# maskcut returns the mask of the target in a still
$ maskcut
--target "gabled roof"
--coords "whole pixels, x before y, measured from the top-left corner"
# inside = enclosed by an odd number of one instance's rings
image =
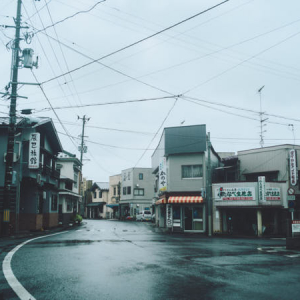
[[[17,118],[16,120],[17,128],[31,128],[36,129],[37,132],[41,132],[45,134],[53,143],[53,150],[57,153],[63,151],[63,149],[61,143],[54,125],[51,118],[43,117],[39,118],[33,117],[26,117],[22,118]],[[5,127],[9,125],[9,117],[1,117],[0,120],[0,126],[5,126]]]
[[[93,191],[98,188],[98,189],[103,190],[109,190],[109,183],[107,182],[94,182],[93,186],[92,187],[92,191]]]

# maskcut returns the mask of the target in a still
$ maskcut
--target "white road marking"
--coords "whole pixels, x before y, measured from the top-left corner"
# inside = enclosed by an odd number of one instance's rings
[[[43,238],[56,235],[61,234],[68,232],[69,231],[63,231],[65,232],[61,232],[53,234],[43,236],[34,238],[26,241],[17,246],[8,253],[5,257],[2,265],[3,273],[8,283],[13,290],[21,300],[35,300],[35,299],[21,284],[14,275],[12,270],[11,267],[11,261],[14,254],[22,247],[28,243],[34,240]]]
[[[300,254],[295,254],[291,255],[285,255],[286,257],[293,258],[300,257]]]

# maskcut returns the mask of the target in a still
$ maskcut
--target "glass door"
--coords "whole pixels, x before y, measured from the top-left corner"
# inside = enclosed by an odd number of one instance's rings
[[[203,211],[203,207],[193,207],[193,230],[203,231],[204,229],[204,222]]]
[[[184,210],[185,214],[184,213],[185,217],[185,228],[183,229],[188,230],[193,230],[193,211],[192,207],[185,206]]]

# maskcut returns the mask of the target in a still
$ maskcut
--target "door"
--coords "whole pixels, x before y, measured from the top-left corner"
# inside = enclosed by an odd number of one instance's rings
[[[62,205],[63,204],[59,204],[59,222],[63,222],[62,206]]]
[[[192,230],[193,228],[192,223],[193,225],[193,211],[191,207],[185,207],[185,230]]]

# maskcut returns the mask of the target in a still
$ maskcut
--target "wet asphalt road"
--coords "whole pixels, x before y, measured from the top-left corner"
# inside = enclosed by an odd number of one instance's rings
[[[300,299],[300,252],[291,252],[284,249],[285,241],[280,239],[210,238],[198,235],[167,234],[155,231],[150,223],[125,222],[97,220],[88,220],[81,226],[64,233],[30,242],[15,253],[12,260],[12,269],[19,282],[37,299],[187,299]],[[1,270],[0,279],[0,288],[4,299],[18,299],[6,282]],[[0,241],[0,257],[2,261],[7,252],[24,240],[10,241]]]

